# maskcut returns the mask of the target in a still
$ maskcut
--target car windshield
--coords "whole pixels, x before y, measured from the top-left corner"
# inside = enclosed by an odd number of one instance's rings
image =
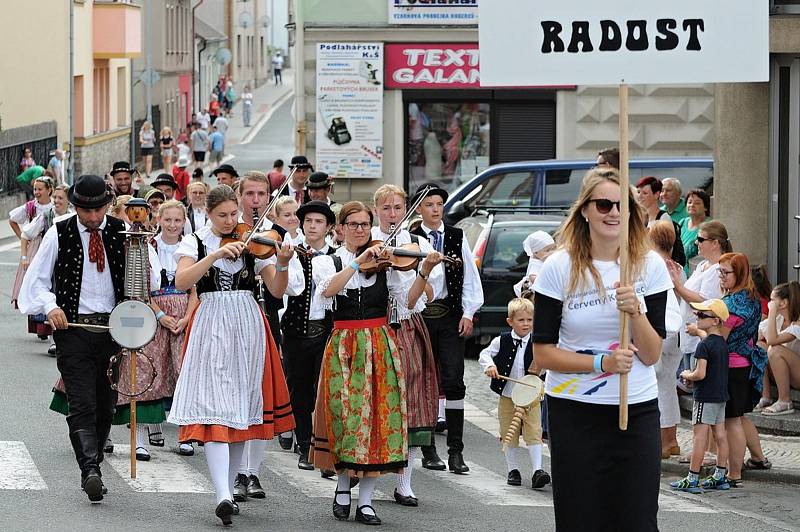
[[[523,276],[527,269],[529,258],[523,248],[523,242],[527,236],[536,231],[543,230],[553,235],[559,226],[559,222],[532,222],[528,224],[493,226],[482,264],[484,269],[497,269],[506,270]]]

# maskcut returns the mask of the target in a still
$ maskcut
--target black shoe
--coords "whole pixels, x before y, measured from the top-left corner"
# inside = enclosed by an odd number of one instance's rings
[[[444,433],[447,429],[447,424],[445,420],[441,419],[438,419],[436,423],[435,428],[435,432],[438,433]]]
[[[350,511],[351,507],[351,503],[345,504],[340,504],[336,502],[336,496],[340,494],[346,494],[350,497],[350,491],[340,491],[336,490],[334,499],[333,504],[333,514],[336,519],[341,520],[345,520],[349,519]]]
[[[162,432],[158,431],[154,432],[150,432],[148,427],[148,435],[149,443],[153,446],[160,447],[164,447],[165,441]]]
[[[521,486],[521,475],[519,470],[515,469],[508,473],[507,480],[507,484],[513,486]]]
[[[53,344],[51,344],[47,351],[48,355],[52,357],[56,357],[56,346],[54,342]]]
[[[279,435],[279,443],[280,447],[284,450],[291,450],[292,448],[293,440],[293,436],[285,437],[281,435]]]
[[[546,485],[551,483],[551,476],[545,471],[540,469],[535,471],[532,477],[532,489],[541,489]]]
[[[103,498],[103,483],[99,471],[100,470],[92,469],[81,475],[82,479],[81,486],[87,495],[89,500],[92,502],[100,502]]]
[[[469,468],[464,462],[462,453],[454,453],[449,455],[448,464],[450,471],[456,474],[464,474],[469,472]]]
[[[151,458],[151,456],[145,447],[138,447],[137,446],[135,455],[137,461],[149,461]]]
[[[215,513],[216,516],[221,519],[223,525],[231,525],[232,521],[231,517],[234,513],[235,510],[232,501],[226,499],[221,501],[216,508]]]
[[[247,475],[240,473],[236,476],[234,483],[234,487],[233,494],[235,502],[243,502],[247,500],[247,496],[249,479],[248,479]]]
[[[109,438],[107,438],[104,445],[103,450],[104,453],[113,453],[114,451],[114,446],[112,440]]]
[[[179,444],[176,450],[177,454],[184,456],[194,456],[195,452],[193,445],[189,443],[190,444]]]
[[[358,506],[357,509],[355,519],[358,522],[368,525],[381,525],[381,520],[376,516],[378,515],[365,514],[362,512],[362,508],[367,508],[371,509],[375,513],[376,513],[373,507],[369,505]]]
[[[308,451],[305,452],[301,452],[298,461],[298,468],[302,470],[313,470],[314,468],[313,464],[310,463],[308,457]]]
[[[296,441],[293,445],[293,451],[294,453],[299,455],[302,454],[302,451],[298,443]]]
[[[50,337],[47,335],[43,335],[39,334],[41,335],[37,335],[40,340],[44,341],[48,339]]]
[[[322,478],[329,479],[333,478],[336,474],[336,472],[332,470],[328,469],[321,469],[320,472]]]
[[[404,506],[418,507],[418,498],[411,496],[407,496],[401,495],[395,488],[394,494],[394,498],[396,502]]]
[[[422,449],[423,455],[422,462],[422,466],[427,469],[440,471],[444,471],[447,466],[438,455],[435,446],[423,446]]]
[[[247,497],[257,499],[264,499],[266,496],[264,491],[257,476],[253,475],[249,475],[248,479],[247,492]]]
[[[233,507],[233,515],[238,515],[240,514],[240,510],[239,505],[235,502],[232,503]]]

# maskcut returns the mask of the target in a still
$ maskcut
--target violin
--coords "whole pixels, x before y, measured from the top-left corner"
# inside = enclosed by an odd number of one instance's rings
[[[255,232],[250,224],[242,222],[236,225],[231,233],[222,236],[221,247],[232,242],[244,242],[246,246],[245,251],[250,253],[258,259],[267,259],[273,256],[278,250],[283,242],[279,232],[273,229],[265,231]],[[259,218],[257,209],[253,209],[253,218],[256,222],[256,225],[260,225],[261,220]],[[300,248],[294,248],[295,252],[305,255],[309,255],[313,252]]]
[[[360,266],[359,270],[368,276],[374,273],[390,268],[400,271],[409,271],[417,268],[420,261],[427,257],[430,253],[422,252],[419,244],[413,243],[409,243],[398,246],[389,246],[383,245],[383,251],[381,255],[371,259]],[[455,265],[462,265],[461,259],[455,257],[443,256],[443,262],[449,263]],[[366,247],[385,244],[381,240],[374,240],[368,243]]]

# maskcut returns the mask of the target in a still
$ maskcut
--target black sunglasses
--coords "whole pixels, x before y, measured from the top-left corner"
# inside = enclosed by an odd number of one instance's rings
[[[596,208],[598,212],[602,214],[606,214],[610,212],[615,205],[619,213],[620,209],[620,201],[615,202],[607,199],[591,199],[586,203],[594,203]]]
[[[715,239],[711,238],[707,238],[699,236],[696,237],[696,242],[698,243],[702,243],[706,241],[710,241]]]
[[[697,311],[698,312],[694,312],[695,316],[699,319],[712,318],[717,318],[717,316]]]

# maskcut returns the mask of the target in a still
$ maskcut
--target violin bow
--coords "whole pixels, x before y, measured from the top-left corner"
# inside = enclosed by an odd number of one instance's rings
[[[298,167],[295,166],[291,171],[289,175],[282,185],[277,190],[273,198],[270,202],[262,215],[255,221],[254,219],[253,228],[248,237],[244,242],[245,246],[249,243],[253,236],[254,236],[268,214],[274,207],[281,195],[288,185]]]

